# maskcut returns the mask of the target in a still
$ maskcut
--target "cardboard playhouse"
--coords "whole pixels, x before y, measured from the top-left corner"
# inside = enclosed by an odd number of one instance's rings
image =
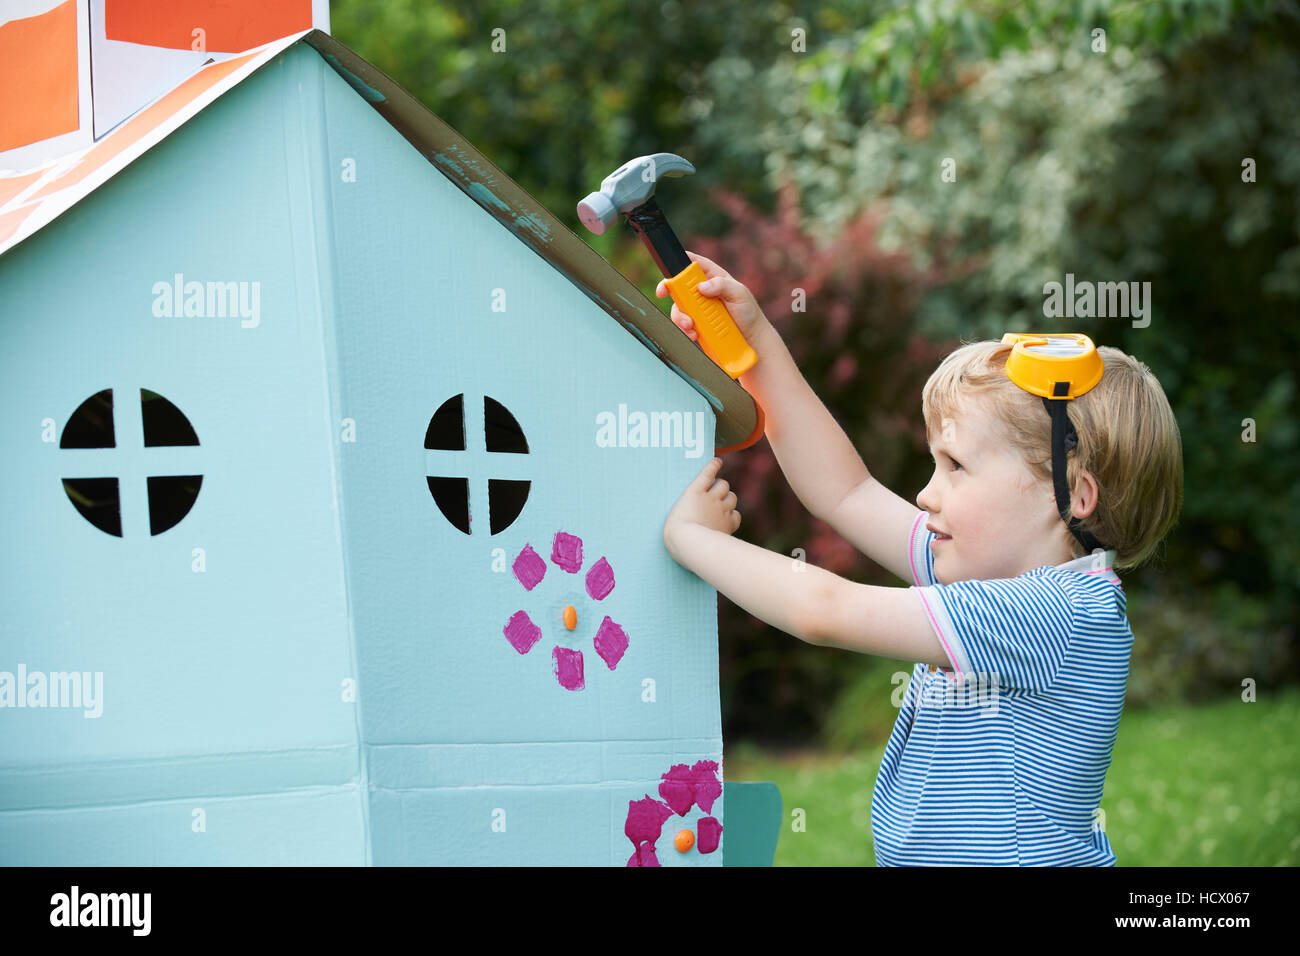
[[[286,2],[293,16],[245,33],[212,25],[200,50],[182,17],[168,34],[139,0],[30,0],[32,15],[0,22],[0,50],[30,52],[9,74],[47,77],[12,89],[40,103],[0,107],[0,426],[5,543],[0,559],[0,864],[710,865],[771,862],[781,804],[771,784],[723,785],[715,590],[673,562],[661,542],[666,512],[716,449],[752,444],[759,426],[754,402],[630,282],[410,94],[328,35],[322,10]],[[181,0],[213,17],[243,0]]]

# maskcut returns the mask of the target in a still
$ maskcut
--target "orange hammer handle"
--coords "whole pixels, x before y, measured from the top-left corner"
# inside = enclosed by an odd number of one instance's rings
[[[757,361],[757,356],[731,317],[723,302],[700,293],[697,286],[708,278],[698,262],[694,262],[672,278],[665,279],[665,285],[680,311],[691,318],[698,333],[700,343],[708,357],[734,379],[750,369]]]

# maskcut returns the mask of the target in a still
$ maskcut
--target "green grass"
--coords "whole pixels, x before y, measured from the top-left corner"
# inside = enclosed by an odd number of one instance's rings
[[[1105,827],[1119,866],[1190,866],[1297,865],[1300,850],[1300,688],[1271,694],[1265,689],[1256,704],[1232,700],[1212,705],[1129,712],[1123,716],[1101,803]],[[775,857],[775,865],[875,865],[869,819],[871,795],[884,747],[848,756],[818,753],[774,754],[741,741],[726,751],[725,773],[730,780],[773,781],[781,790],[785,818]],[[804,810],[805,830],[797,833],[792,826],[795,808]]]

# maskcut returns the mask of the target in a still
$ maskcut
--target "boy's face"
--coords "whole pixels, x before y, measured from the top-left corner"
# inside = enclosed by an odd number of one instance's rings
[[[967,402],[957,417],[943,419],[941,434],[930,443],[935,463],[935,475],[917,497],[918,507],[930,513],[928,526],[951,537],[937,539],[932,545],[936,578],[941,582],[1011,578],[1040,566],[1060,564],[1072,558],[1066,528],[1057,512],[1051,483],[1035,481],[1023,459],[996,432],[990,416],[974,402]]]

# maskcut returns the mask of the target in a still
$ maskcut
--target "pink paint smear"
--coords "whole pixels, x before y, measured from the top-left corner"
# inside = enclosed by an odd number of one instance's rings
[[[553,650],[553,670],[561,686],[568,690],[582,690],[585,686],[583,668],[583,656],[581,651],[557,646]]]
[[[543,579],[546,569],[545,561],[531,548],[531,545],[526,545],[513,564],[513,572],[525,589],[530,591]]]
[[[613,590],[615,582],[612,569],[605,557],[601,557],[589,570],[586,577],[586,587],[588,595],[595,600],[602,600]]]
[[[719,845],[721,833],[723,828],[716,818],[711,816],[700,819],[698,826],[698,848],[700,853],[705,854],[715,852]]]
[[[571,573],[576,573],[581,568],[582,560],[582,542],[580,538],[561,531],[556,534],[554,539],[551,560],[565,571]]]
[[[510,643],[519,654],[525,654],[535,645],[542,635],[541,629],[531,621],[526,612],[520,610],[511,617],[504,629],[504,633]]]
[[[715,761],[698,761],[692,768],[682,764],[675,765],[663,776],[659,791],[665,802],[679,815],[683,816],[697,803],[705,813],[711,812],[714,800],[722,794],[722,786],[717,777],[718,766]]]
[[[610,670],[614,670],[626,651],[628,644],[627,636],[621,627],[606,616],[603,620],[594,639],[594,645],[598,654],[605,662]]]

